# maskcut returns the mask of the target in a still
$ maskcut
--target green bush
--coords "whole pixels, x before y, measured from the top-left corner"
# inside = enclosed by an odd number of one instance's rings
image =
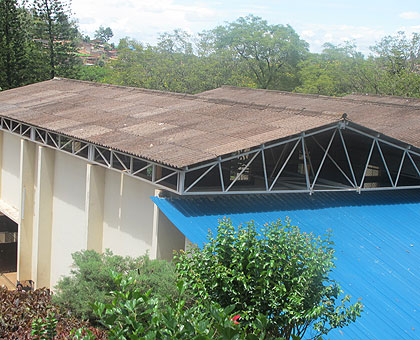
[[[186,284],[180,280],[177,284],[177,295],[167,299],[166,303],[159,307],[150,290],[144,294],[137,288],[132,288],[137,286],[135,276],[115,273],[114,278],[119,289],[112,292],[112,300],[111,304],[95,303],[95,311],[99,317],[101,322],[108,330],[109,340],[132,340],[136,339],[153,340],[171,340],[175,339],[202,340],[270,340],[265,331],[269,322],[267,317],[259,315],[250,326],[251,331],[247,332],[232,314],[234,306],[223,308],[216,304],[211,302],[204,305],[198,304],[185,308],[185,294]]]
[[[280,221],[265,226],[260,232],[252,222],[235,228],[229,220],[225,219],[218,224],[217,236],[209,235],[209,241],[203,248],[193,247],[187,253],[181,252],[177,257],[177,269],[180,277],[186,281],[196,298],[205,303],[216,302],[223,307],[234,305],[237,313],[243,315],[243,324],[255,322],[257,315],[268,315],[270,320],[267,332],[272,336],[287,339],[303,336],[310,326],[320,335],[327,334],[332,328],[343,327],[356,320],[363,308],[360,302],[349,305],[349,295],[340,300],[341,288],[329,275],[334,265],[334,251],[329,232],[324,238],[300,232],[299,228],[291,225],[289,220],[284,226]]]
[[[117,289],[112,276],[112,272],[127,273],[134,270],[136,273],[136,283],[140,291],[144,293],[151,289],[158,301],[167,295],[172,296],[176,291],[176,277],[174,265],[162,260],[150,260],[147,255],[137,258],[125,257],[114,255],[108,249],[105,253],[101,254],[91,250],[85,250],[73,254],[73,268],[70,275],[61,279],[56,286],[56,294],[53,298],[54,302],[71,311],[75,316],[95,322],[97,317],[93,314],[92,306],[94,302],[110,303],[110,298],[109,293]]]

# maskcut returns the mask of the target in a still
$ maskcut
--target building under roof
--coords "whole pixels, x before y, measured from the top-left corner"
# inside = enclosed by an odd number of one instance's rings
[[[68,275],[72,252],[86,248],[101,251],[108,248],[119,254],[137,256],[148,251],[153,258],[171,258],[172,250],[183,248],[190,243],[202,244],[209,228],[214,228],[219,218],[230,215],[236,223],[245,223],[252,219],[259,225],[288,216],[305,231],[322,234],[330,227],[335,235],[337,264],[334,275],[342,284],[345,292],[361,299],[367,308],[359,322],[332,335],[336,339],[410,339],[419,337],[420,279],[420,255],[417,249],[420,239],[420,100],[395,97],[352,95],[340,98],[231,87],[224,87],[195,95],[188,95],[62,79],[53,80],[0,92],[1,145],[1,166],[0,211],[19,223],[18,278],[34,280],[40,286],[52,287],[62,275]]]

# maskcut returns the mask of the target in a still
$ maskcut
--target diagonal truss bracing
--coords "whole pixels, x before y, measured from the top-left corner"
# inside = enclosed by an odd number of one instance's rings
[[[21,122],[1,116],[1,130],[7,131],[39,144],[65,152],[84,159],[88,162],[119,171],[125,174],[153,184],[157,187],[179,195],[199,195],[259,193],[282,193],[305,192],[310,194],[320,191],[357,191],[416,188],[420,188],[420,154],[409,145],[402,144],[345,120],[285,139],[223,156],[201,164],[178,169],[126,153]],[[366,148],[362,153],[357,147],[361,142]]]
[[[119,151],[108,148],[62,134],[26,124],[22,122],[7,118],[1,116],[0,121],[0,129],[12,133],[41,145],[71,154],[76,157],[84,159],[88,162],[119,171],[125,174],[153,184],[157,187],[175,193],[179,193],[182,188],[179,182],[181,170],[164,165]]]
[[[313,193],[319,191],[354,191],[358,192],[374,190],[420,188],[420,172],[418,163],[413,159],[420,157],[419,153],[411,149],[409,145],[403,146],[392,141],[385,136],[381,136],[374,132],[368,133],[350,122],[344,120],[334,125],[320,129],[268,145],[262,145],[257,148],[233,155],[219,158],[215,161],[186,169],[186,176],[201,169],[202,173],[188,188],[187,195],[232,194],[257,193],[283,193],[302,192]],[[243,185],[239,189],[238,182],[241,175],[252,168],[258,156],[261,156],[262,178],[260,187]],[[223,174],[223,169],[233,158],[248,157],[248,161],[230,182]],[[395,151],[402,152],[402,156],[397,161],[397,172],[392,174],[381,144],[389,146]],[[210,187],[200,186],[200,182],[208,176],[212,169],[218,166],[220,179],[218,186]],[[302,173],[300,180],[297,176],[287,177],[286,170],[295,159],[299,150]],[[350,140],[346,134],[347,130],[363,140],[367,148],[362,160],[354,156],[358,153],[354,146],[360,141]],[[267,160],[271,150],[283,146],[274,163],[269,167]],[[400,183],[404,171],[409,165],[412,171],[409,176],[413,183],[409,185]],[[383,173],[377,173],[377,181],[385,182],[384,175],[391,185],[372,181],[371,168],[384,168]],[[314,160],[311,155],[317,148],[319,153],[318,167],[314,168]],[[344,181],[336,181],[328,176],[335,171]],[[372,162],[375,149],[378,154],[374,165]],[[323,136],[326,142],[323,146],[318,138]],[[360,174],[356,173],[355,166],[361,169]],[[332,152],[334,142],[336,144],[334,152]],[[338,144],[340,153],[337,157]],[[324,137],[329,133],[328,140]],[[370,182],[366,184],[368,177]],[[381,164],[377,165],[379,159]],[[327,159],[329,163],[327,169]]]

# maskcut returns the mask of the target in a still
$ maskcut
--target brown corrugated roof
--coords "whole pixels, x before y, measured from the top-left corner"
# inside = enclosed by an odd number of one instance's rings
[[[337,98],[296,94],[274,91],[224,87],[197,95],[187,95],[63,79],[55,79],[48,81],[0,92],[0,115],[129,153],[178,168],[209,160],[222,155],[272,141],[338,121],[345,111],[351,121],[416,146],[420,148],[420,102],[412,101],[404,104],[396,99],[382,100],[363,100],[367,98]]]
[[[305,117],[305,125],[312,121],[315,125],[319,117],[325,118],[330,117],[334,119],[346,112],[350,121],[416,147],[420,147],[420,99],[389,96],[350,95],[345,97],[332,97],[317,95],[291,93],[286,92],[222,86],[224,87],[199,94],[201,98],[236,101],[252,105],[266,105],[270,108],[279,107],[285,107],[293,111],[314,112],[311,118]],[[301,120],[295,123],[300,127]]]

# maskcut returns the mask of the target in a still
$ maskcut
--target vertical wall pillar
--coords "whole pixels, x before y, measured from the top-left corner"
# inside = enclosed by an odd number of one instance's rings
[[[32,279],[32,251],[33,229],[34,202],[35,168],[35,153],[36,151],[35,144],[29,141],[21,139],[20,168],[20,205],[19,212],[18,235],[18,251],[17,276],[18,280],[27,280]]]
[[[85,212],[86,210],[87,240],[87,248],[98,252],[102,252],[103,234],[104,199],[105,185],[105,173],[106,169],[97,165],[88,164],[87,167],[86,194],[86,205]]]
[[[55,151],[51,149],[42,146],[38,146],[38,167],[36,183],[35,211],[34,232],[32,276],[37,288],[45,287],[50,288],[51,264],[52,217],[54,182],[54,173]]]
[[[153,259],[157,259],[158,257],[158,249],[159,221],[159,217],[160,211],[157,205],[155,203],[154,205],[152,233],[152,244],[150,258]],[[160,192],[162,191],[157,189],[155,191],[155,196],[159,196]]]

